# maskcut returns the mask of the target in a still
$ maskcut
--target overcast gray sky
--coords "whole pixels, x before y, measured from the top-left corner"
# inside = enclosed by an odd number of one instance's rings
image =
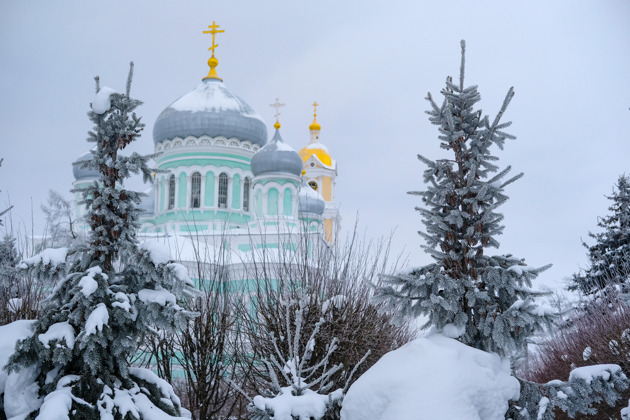
[[[407,248],[412,266],[430,262],[420,248],[421,219],[413,209],[420,201],[405,192],[423,188],[421,163],[415,158],[418,152],[430,158],[442,157],[436,130],[427,120],[426,92],[438,96],[447,75],[459,76],[459,39],[467,39],[467,84],[479,84],[484,112],[494,116],[510,86],[517,92],[503,120],[513,122],[510,132],[517,136],[499,155],[501,165],[512,165],[514,173],[525,172],[525,177],[507,189],[511,199],[502,209],[506,226],[499,251],[521,257],[530,265],[555,264],[541,276],[541,284],[557,285],[587,261],[579,240],[596,228],[597,216],[607,214],[608,195],[619,174],[630,171],[630,1],[567,0],[515,2],[497,1],[264,1],[43,1],[0,0],[0,156],[5,160],[0,172],[0,207],[14,203],[13,221],[31,229],[31,199],[35,208],[35,233],[42,231],[39,208],[50,188],[68,194],[72,181],[71,163],[89,147],[85,140],[90,124],[85,114],[94,95],[93,75],[100,75],[103,84],[122,91],[130,60],[137,64],[132,94],[146,103],[138,111],[147,126],[136,150],[152,153],[152,125],[163,108],[195,87],[206,73],[210,36],[201,34],[214,19],[227,32],[217,36],[218,72],[228,87],[254,107],[272,128],[274,110],[268,106],[278,97],[285,105],[281,117],[283,138],[297,150],[307,143],[314,99],[319,103],[318,120],[322,126],[321,139],[338,163],[336,194],[346,229],[353,224],[357,211],[368,236],[386,235],[395,228],[394,249]]]

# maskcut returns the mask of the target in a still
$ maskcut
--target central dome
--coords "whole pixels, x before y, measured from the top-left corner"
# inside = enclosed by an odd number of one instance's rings
[[[262,119],[251,106],[232,92],[218,79],[206,79],[192,91],[178,99],[170,105],[158,116],[153,129],[154,144],[177,137],[182,138],[189,136],[199,137],[205,135],[212,137],[223,136],[229,139],[235,137],[242,141],[248,141],[263,147],[267,141],[267,130],[266,125]]]

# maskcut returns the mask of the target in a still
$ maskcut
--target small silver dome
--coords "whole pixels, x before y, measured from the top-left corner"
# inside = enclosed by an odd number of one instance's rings
[[[287,173],[292,175],[299,176],[303,169],[303,162],[299,155],[292,147],[285,143],[280,135],[279,130],[277,130],[270,142],[256,152],[252,158],[251,163],[251,168],[254,176],[271,173]]]
[[[222,136],[229,138],[235,137],[242,141],[248,141],[263,147],[267,140],[267,129],[265,123],[252,107],[232,92],[219,79],[206,79],[192,91],[178,99],[161,112],[155,123],[153,130],[154,145],[167,139],[171,140],[176,137],[185,138],[189,136],[199,137],[206,134],[211,137]]]
[[[72,164],[73,172],[74,177],[76,181],[82,180],[86,180],[97,179],[101,176],[98,170],[93,168],[81,167],[81,165],[76,162],[84,161],[93,159],[92,153],[89,151],[77,158],[75,162]]]
[[[303,178],[298,198],[298,205],[299,213],[311,213],[321,215],[324,213],[325,207],[325,203],[323,199],[319,193],[311,188],[306,182]]]

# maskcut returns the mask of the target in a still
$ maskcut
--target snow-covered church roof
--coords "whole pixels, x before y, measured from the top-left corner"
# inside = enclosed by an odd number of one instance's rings
[[[267,129],[263,120],[251,106],[227,88],[220,79],[206,78],[195,89],[176,100],[170,105],[158,116],[153,129],[154,144],[177,137],[182,138],[189,136],[199,137],[205,135],[212,137],[222,136],[228,138],[237,138],[242,141],[248,141],[263,147],[267,141]]]
[[[299,155],[291,146],[284,142],[279,132],[280,123],[276,123],[276,131],[273,137],[269,143],[256,152],[251,161],[251,168],[254,175],[257,176],[262,174],[283,173],[299,176],[303,168],[303,163]]]

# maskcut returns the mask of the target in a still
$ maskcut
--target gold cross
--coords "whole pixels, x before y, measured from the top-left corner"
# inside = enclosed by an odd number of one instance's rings
[[[203,31],[204,34],[212,34],[212,45],[208,50],[212,51],[212,55],[214,58],[214,49],[219,46],[217,45],[219,44],[215,44],[215,34],[226,32],[223,30],[218,30],[219,26],[213,21],[213,24],[207,27],[211,29],[208,31]]]
[[[315,101],[312,105],[314,108],[314,115],[316,115],[317,110],[317,106],[319,106],[319,104]]]
[[[279,102],[279,98],[276,98],[275,103],[269,105],[277,110],[274,116],[276,119],[276,121],[278,121],[278,117],[281,115],[279,111],[279,108],[283,106],[285,106],[285,104]]]

